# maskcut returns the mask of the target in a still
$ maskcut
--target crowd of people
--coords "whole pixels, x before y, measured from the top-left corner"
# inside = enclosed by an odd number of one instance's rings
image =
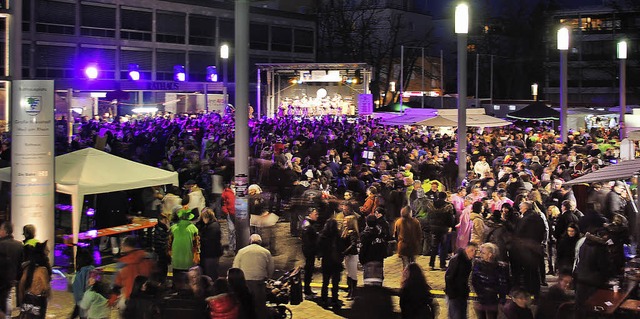
[[[232,115],[208,115],[81,120],[71,143],[66,143],[64,119],[59,121],[57,152],[66,152],[85,147],[95,147],[126,158],[178,172],[181,188],[159,186],[144,190],[139,198],[140,213],[158,219],[149,250],[138,239],[127,237],[120,243],[109,241],[122,266],[112,287],[103,287],[91,261],[77,257],[78,312],[92,312],[90,305],[117,305],[124,317],[160,309],[149,301],[167,295],[165,284],[169,265],[173,270],[173,288],[169,292],[177,299],[201,300],[203,315],[218,318],[261,318],[266,317],[264,280],[273,274],[273,256],[278,250],[272,224],[264,220],[288,219],[292,236],[299,236],[305,261],[303,282],[304,294],[326,308],[341,309],[338,286],[346,271],[347,299],[353,299],[353,319],[372,313],[378,318],[393,318],[390,295],[396,293],[383,288],[384,259],[394,254],[402,258],[404,272],[400,292],[401,318],[436,318],[438,310],[423,271],[443,272],[449,318],[466,318],[470,290],[477,294],[472,307],[479,318],[534,318],[530,302],[536,303],[536,318],[554,317],[561,301],[576,302],[571,311],[580,313],[589,295],[623,273],[625,259],[623,246],[631,242],[630,215],[636,182],[617,181],[614,185],[595,183],[582,192],[574,191],[566,182],[616,161],[619,151],[616,131],[601,129],[572,131],[566,143],[560,142],[553,129],[538,124],[518,125],[490,130],[468,130],[467,177],[457,182],[456,137],[416,127],[388,126],[378,119],[347,117],[302,118],[291,116],[250,120],[251,185],[247,193],[251,218],[251,244],[243,248],[236,246],[233,167],[234,133]],[[138,209],[119,207],[118,197],[105,197],[96,208],[96,217],[107,216],[103,226],[121,223],[115,217]],[[310,286],[319,257],[322,286],[318,299]],[[235,259],[226,277],[218,273],[219,258],[224,254]],[[546,286],[546,275],[558,276],[559,282],[544,295],[540,286]],[[221,246],[220,220],[226,220],[229,247]],[[414,262],[417,255],[429,256],[429,269],[422,269]],[[363,287],[358,282],[358,264],[364,271]],[[366,300],[387,300],[372,307]],[[104,318],[101,313],[88,318]]]

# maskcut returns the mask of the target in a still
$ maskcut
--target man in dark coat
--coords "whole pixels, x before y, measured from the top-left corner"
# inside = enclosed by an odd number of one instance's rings
[[[583,243],[579,248],[574,274],[576,283],[576,306],[579,311],[584,312],[584,304],[589,297],[598,289],[605,288],[609,278],[610,262],[608,255],[607,243],[608,237],[606,230],[602,229],[595,236],[588,232]]]
[[[446,265],[446,256],[448,252],[445,244],[446,242],[446,236],[449,231],[454,225],[455,209],[452,204],[446,201],[446,193],[440,192],[437,199],[432,205],[428,205],[427,223],[431,238],[430,239],[431,244],[430,259],[429,265],[433,271],[435,268],[435,256],[439,254],[440,262],[440,268],[444,270]]]
[[[4,266],[2,270],[5,274],[6,282],[0,283],[0,309],[3,313],[7,313],[7,301],[11,288],[15,286],[18,280],[20,266],[23,261],[24,248],[22,243],[13,238],[13,225],[9,222],[4,221],[0,226],[0,258],[4,259],[1,264]]]
[[[360,237],[360,241],[361,245],[359,251],[359,260],[362,265],[365,265],[370,262],[379,262],[383,265],[384,259],[387,255],[387,235],[383,233],[382,228],[378,225],[378,221],[375,215],[366,216],[366,226]]]
[[[319,214],[316,207],[309,208],[308,214],[302,222],[301,225],[302,249],[305,258],[304,275],[304,294],[308,296],[312,296],[316,294],[311,290],[310,283],[311,283],[314,270],[315,257],[317,256],[318,248],[317,246],[319,230],[318,219]]]
[[[611,220],[614,214],[620,214],[626,217],[625,211],[626,201],[623,195],[625,191],[625,184],[620,181],[616,181],[610,192],[606,196],[604,210],[604,216],[609,220]]]
[[[538,305],[535,317],[537,319],[556,318],[556,316],[563,303],[567,303],[573,301],[574,297],[569,291],[571,284],[573,280],[571,272],[564,272],[559,274],[557,283],[550,287],[547,293],[542,295],[538,302]]]
[[[472,261],[478,248],[477,244],[473,243],[469,243],[467,247],[463,249],[459,249],[458,253],[451,259],[445,274],[445,291],[449,315],[449,319],[460,319],[467,318],[467,301],[470,293],[469,278],[472,268]]]
[[[555,226],[554,236],[558,241],[566,231],[569,224],[573,223],[578,224],[580,219],[574,214],[574,210],[572,208],[573,205],[571,201],[566,200],[562,202],[561,209],[562,213],[558,217]]]
[[[524,201],[519,205],[520,212],[523,216],[518,222],[514,236],[514,245],[512,251],[512,270],[515,286],[521,284],[521,287],[534,296],[538,296],[540,289],[540,282],[539,269],[540,259],[544,256],[541,244],[546,236],[546,229],[544,221],[540,215],[533,210],[533,202],[529,201]]]

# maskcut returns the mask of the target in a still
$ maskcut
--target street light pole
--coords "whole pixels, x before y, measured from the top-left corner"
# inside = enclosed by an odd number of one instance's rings
[[[224,104],[222,112],[224,112],[226,109],[228,105],[228,99],[227,97],[228,91],[227,87],[228,83],[228,66],[229,50],[229,46],[226,44],[222,44],[220,48],[220,58],[222,59],[223,65],[223,102]]]
[[[404,45],[401,45],[401,57],[400,66],[401,66],[400,73],[400,85],[399,100],[401,113],[404,115],[403,98],[403,92],[404,86],[403,82],[404,74]]]
[[[561,141],[565,144],[568,140],[567,113],[568,102],[567,99],[568,98],[567,77],[567,65],[569,42],[569,30],[567,27],[563,27],[557,31],[557,47],[560,52],[560,102],[561,112],[560,116],[561,136]]]
[[[626,137],[626,126],[624,121],[626,112],[626,69],[627,49],[627,45],[626,41],[621,41],[617,43],[617,57],[620,61],[619,89],[620,116],[619,121],[619,127],[620,141]]]
[[[458,145],[457,149],[458,169],[458,185],[461,185],[467,174],[466,167],[467,140],[466,131],[467,84],[467,37],[469,20],[468,7],[466,4],[460,4],[456,6],[455,15],[455,32],[458,38],[457,43],[458,75],[457,83],[458,87],[458,120],[457,139]]]
[[[250,244],[249,239],[250,234],[249,227],[248,201],[247,186],[250,179],[249,174],[249,131],[248,120],[249,116],[248,112],[249,102],[248,98],[249,94],[249,35],[250,7],[249,0],[235,0],[235,40],[234,47],[235,75],[235,84],[234,88],[235,106],[234,171],[235,175],[234,179],[236,183],[236,211],[235,220],[237,249],[240,249]]]

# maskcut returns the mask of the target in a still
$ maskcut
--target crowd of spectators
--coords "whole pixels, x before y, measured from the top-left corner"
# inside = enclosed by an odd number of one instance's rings
[[[612,185],[595,183],[583,192],[576,192],[564,183],[617,161],[619,150],[616,130],[597,129],[572,131],[566,143],[560,142],[555,130],[538,123],[483,130],[467,129],[468,143],[465,180],[457,182],[456,135],[439,134],[437,130],[405,126],[389,126],[379,119],[329,116],[318,118],[287,117],[250,120],[250,181],[260,192],[250,192],[249,211],[252,215],[274,214],[290,221],[291,235],[301,236],[306,264],[321,257],[322,287],[319,303],[326,307],[341,308],[337,287],[343,269],[347,271],[348,299],[359,299],[357,277],[358,261],[366,269],[381,269],[383,259],[394,253],[402,258],[406,271],[402,292],[430,290],[414,263],[416,254],[430,256],[430,271],[444,271],[449,317],[466,317],[466,302],[472,287],[479,296],[473,307],[478,316],[490,318],[528,311],[530,296],[537,302],[546,298],[539,287],[547,285],[545,275],[572,274],[575,280],[577,312],[593,290],[605,286],[608,279],[620,275],[625,262],[622,246],[630,243],[629,211],[635,183],[619,181]],[[230,243],[226,254],[244,256],[235,248],[233,190],[234,125],[231,115],[210,114],[194,116],[164,116],[90,120],[85,118],[77,126],[71,143],[66,143],[65,120],[58,121],[57,154],[93,146],[122,157],[177,172],[183,189],[154,189],[143,194],[144,216],[161,218],[154,249],[165,273],[171,255],[174,273],[184,273],[184,283],[196,296],[206,296],[199,290],[228,292],[227,283],[218,282],[217,259],[223,254],[217,217],[227,221]],[[429,294],[422,299],[405,292],[401,304],[403,319],[438,311]],[[253,228],[269,246],[259,254],[276,254],[276,245],[267,229]],[[307,266],[303,292],[310,298],[316,293],[309,286],[314,268]],[[137,295],[134,278],[127,278],[132,283],[124,291],[125,299]],[[382,283],[374,275],[365,277],[365,287]],[[246,279],[254,291],[263,275]],[[193,281],[189,275],[198,264],[202,269]],[[428,309],[415,309],[410,303],[423,304],[428,300]],[[175,198],[171,205],[164,204],[172,193]],[[601,252],[612,258],[602,259]],[[329,282],[333,287],[329,298]]]

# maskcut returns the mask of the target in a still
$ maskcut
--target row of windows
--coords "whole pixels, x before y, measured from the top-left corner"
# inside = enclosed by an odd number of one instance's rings
[[[155,29],[156,42],[210,46],[216,46],[216,36],[219,43],[234,41],[234,20],[200,15],[187,15],[183,13],[162,11],[158,10],[155,15]],[[312,30],[277,26],[271,26],[267,24],[251,23],[250,27],[251,39],[250,48],[258,50],[269,50],[283,52],[314,53],[314,34]],[[75,8],[76,4],[64,2],[41,0],[35,0],[35,31],[41,33],[48,33],[74,35],[76,21]],[[110,38],[116,38],[116,7],[97,6],[84,3],[80,7],[80,35],[93,37]],[[152,41],[154,16],[152,11],[120,8],[120,37],[124,40]],[[27,0],[24,2],[23,19],[23,30],[28,32],[30,28],[30,7],[31,1]],[[186,31],[187,22],[189,32]]]
[[[30,76],[28,68],[24,70],[24,77],[33,76],[44,79],[84,77],[83,70],[88,64],[97,64],[100,71],[99,79],[128,79],[128,69],[130,64],[137,64],[143,80],[153,80],[153,52],[149,50],[116,49],[109,49],[53,45],[37,45],[32,56],[28,43],[23,43],[23,66],[27,67],[33,63],[35,73]],[[187,65],[187,76],[189,81],[206,81],[206,70],[208,66],[217,66],[219,78],[223,77],[224,67],[223,61],[211,52],[193,52],[161,50],[155,50],[155,80],[163,80],[172,81],[174,76],[174,65]],[[272,59],[262,56],[250,56],[250,67],[258,63],[307,62],[295,59]],[[228,80],[234,81],[233,67],[234,63],[232,55],[227,62]],[[116,58],[119,54],[120,67],[116,69]],[[1,51],[3,43],[0,43]],[[250,72],[255,73],[253,68]]]

